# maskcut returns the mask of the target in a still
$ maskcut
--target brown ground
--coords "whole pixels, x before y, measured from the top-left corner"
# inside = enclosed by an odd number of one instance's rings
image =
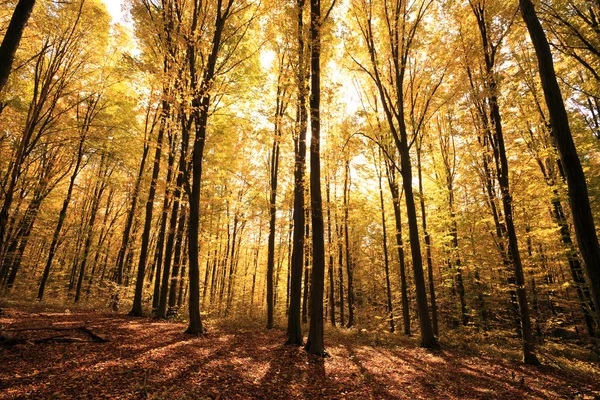
[[[377,347],[372,337],[355,333],[329,335],[326,340],[331,357],[324,360],[306,354],[302,349],[284,346],[285,332],[276,329],[269,331],[257,327],[233,328],[223,324],[209,326],[209,333],[204,337],[196,338],[184,334],[185,325],[97,312],[80,312],[66,313],[48,312],[36,313],[7,308],[0,316],[0,327],[7,329],[27,327],[68,327],[84,325],[111,341],[106,343],[33,343],[37,339],[61,334],[88,340],[84,331],[23,331],[11,333],[16,337],[30,341],[12,346],[0,346],[0,399],[19,398],[98,398],[125,399],[135,398],[172,399],[427,399],[450,398],[460,399],[487,398],[519,399],[524,398],[593,398],[600,395],[599,367],[590,363],[584,363],[584,374],[557,365],[537,368],[479,355],[463,349],[445,347],[433,352],[416,347],[413,339],[393,339],[402,346],[386,344]]]

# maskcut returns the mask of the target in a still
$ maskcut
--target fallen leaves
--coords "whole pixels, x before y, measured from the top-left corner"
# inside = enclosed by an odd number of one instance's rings
[[[212,326],[208,335],[198,338],[183,334],[186,325],[102,313],[86,312],[32,314],[8,308],[0,321],[5,328],[18,329],[49,326],[63,327],[78,326],[91,326],[98,335],[112,339],[110,343],[69,343],[20,344],[0,350],[0,399],[18,398],[221,399],[356,399],[505,398],[559,398],[600,394],[600,386],[597,382],[598,370],[585,370],[585,374],[579,375],[548,366],[536,369],[498,359],[464,353],[458,349],[444,349],[432,352],[409,345],[377,347],[365,344],[350,334],[333,335],[327,341],[330,358],[324,359],[306,354],[301,348],[284,346],[285,332],[276,329],[266,330],[261,328],[237,330],[232,326]],[[44,331],[21,330],[27,339],[34,340]]]

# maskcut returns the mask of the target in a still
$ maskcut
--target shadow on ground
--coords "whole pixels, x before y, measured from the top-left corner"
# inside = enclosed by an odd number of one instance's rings
[[[97,398],[214,399],[433,399],[443,398],[472,399],[571,398],[584,394],[599,394],[600,386],[591,376],[570,376],[559,369],[548,367],[537,368],[458,353],[447,349],[433,352],[411,347],[395,347],[375,348],[360,342],[329,343],[330,358],[324,359],[307,355],[301,348],[284,346],[285,333],[279,330],[235,329],[228,327],[213,327],[206,336],[198,338],[183,334],[185,326],[177,323],[160,322],[150,319],[98,313],[29,313],[8,308],[0,319],[0,324],[6,328],[86,325],[99,334],[110,339],[109,343],[56,343],[40,344],[26,343],[0,349],[0,399],[17,398]],[[18,333],[33,340],[50,334],[46,331],[26,331]]]

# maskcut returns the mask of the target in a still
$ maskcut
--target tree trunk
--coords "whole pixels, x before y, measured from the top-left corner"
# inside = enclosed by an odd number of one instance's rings
[[[135,215],[141,182],[145,168],[146,159],[149,151],[149,146],[147,140],[145,140],[143,152],[139,170],[132,195],[131,204],[126,221],[120,248],[118,253],[116,270],[117,280],[117,284],[121,285],[123,282],[123,267],[125,259],[125,255],[128,245],[130,237],[131,229]]]
[[[181,261],[182,255],[182,244],[185,238],[185,226],[187,218],[187,208],[183,206],[179,217],[174,254],[173,268],[171,278],[168,302],[169,308],[172,309],[177,305],[177,285],[182,286],[183,281],[180,277],[180,268],[182,265]],[[206,288],[207,277],[206,276],[204,286]],[[206,269],[207,273],[209,269],[207,263]]]
[[[172,220],[169,220],[169,209],[176,206],[178,207],[179,203],[175,201],[171,202],[174,198],[172,192],[173,168],[175,161],[175,153],[176,141],[174,136],[168,132],[169,146],[169,150],[168,154],[166,183],[163,198],[163,202],[159,228],[157,236],[154,261],[156,272],[154,283],[154,287],[152,299],[152,310],[158,312],[159,305],[161,297],[161,284],[164,279],[166,263],[165,248],[165,241],[168,241],[168,237],[171,233],[171,226]],[[189,132],[189,122],[187,125],[182,118],[182,132]],[[169,230],[167,230],[167,224],[169,224]],[[184,152],[183,145],[181,151]]]
[[[165,250],[165,254],[162,271],[162,281],[160,287],[160,294],[157,312],[157,318],[165,319],[167,316],[167,311],[169,288],[169,282],[171,278],[171,266],[173,257],[172,257],[179,212],[180,208],[181,194],[181,187],[183,183],[183,177],[184,171],[181,170],[181,159],[179,173],[178,173],[176,186],[174,190],[172,209],[169,223],[168,232]],[[185,152],[183,150],[181,157],[184,157],[187,152],[187,144],[184,144]]]
[[[87,228],[86,236],[83,253],[79,270],[79,275],[76,288],[76,292],[74,302],[78,303],[80,299],[83,280],[84,278],[87,261],[93,235],[93,229],[95,220],[102,196],[107,184],[107,179],[110,175],[109,169],[108,165],[105,165],[107,154],[103,151],[98,173],[96,186],[94,190],[94,195],[91,206],[90,217]]]
[[[305,242],[304,250],[305,248],[304,263],[304,281],[302,303],[302,323],[308,323],[309,294],[310,282],[310,277],[309,273],[310,269],[311,253],[312,249],[311,245],[310,230],[310,226],[308,221],[306,221],[305,228]]]
[[[305,349],[311,354],[326,356],[323,337],[324,332],[323,311],[324,278],[325,264],[324,241],[324,225],[322,207],[321,176],[320,165],[320,69],[321,33],[322,23],[320,7],[320,0],[311,0],[311,22],[310,26],[311,44],[311,85],[310,108],[311,123],[310,172],[311,219],[312,231],[312,264],[310,300],[311,309],[309,333]]]
[[[418,184],[422,222],[426,250],[427,262],[428,278],[431,306],[432,324],[434,335],[439,336],[437,310],[435,290],[433,271],[433,263],[431,251],[431,238],[427,229],[427,225],[425,203],[422,180],[421,150],[422,142],[422,136],[417,139],[417,150],[416,148],[417,158]],[[464,287],[462,290],[461,305],[464,301]],[[462,287],[462,275],[460,275],[460,287]],[[465,315],[463,311],[463,319],[464,321]]]
[[[66,218],[67,210],[70,203],[75,182],[76,179],[80,171],[81,164],[83,159],[84,143],[87,135],[81,135],[78,146],[77,156],[74,168],[70,178],[68,189],[60,211],[57,224],[53,234],[47,260],[44,269],[37,296],[38,301],[42,300],[46,286],[50,273],[51,266],[58,247],[60,234],[63,225]]]
[[[350,172],[349,160],[346,160],[345,171],[344,186],[343,190],[344,224],[345,257],[346,261],[347,280],[348,288],[348,322],[346,326],[348,329],[354,326],[354,297],[353,266],[350,248],[349,230],[348,221],[349,217],[350,175],[349,170]]]
[[[387,237],[387,232],[385,208],[382,180],[382,175],[380,166],[376,167],[378,178],[380,204],[381,212],[383,248],[384,262],[384,267],[386,283],[387,304],[388,312],[388,316],[390,327],[390,332],[395,333],[395,327],[393,313],[393,308],[391,286],[389,268],[389,261]],[[381,152],[379,159],[376,163],[381,161]]]
[[[408,296],[405,261],[402,232],[401,212],[400,203],[400,192],[396,180],[394,167],[392,166],[387,168],[388,176],[388,182],[392,196],[396,230],[395,234],[397,251],[398,249],[399,268],[401,287],[401,298],[403,318],[403,326],[404,334],[408,336],[410,335],[410,320]]]
[[[271,155],[270,178],[269,220],[268,254],[267,261],[267,330],[273,327],[274,291],[274,268],[275,246],[276,216],[277,177],[277,173],[279,161],[279,136],[277,123],[276,123],[274,140]],[[279,102],[279,98],[276,100]]]
[[[568,118],[556,77],[551,51],[545,34],[536,14],[534,6],[530,0],[519,0],[521,14],[526,24],[537,55],[539,72],[547,106],[549,111],[553,137],[556,143],[566,177],[568,188],[569,201],[571,206],[576,235],[590,285],[591,292],[596,312],[596,320],[600,322],[600,249],[591,210],[585,176],[573,140],[569,125]]]
[[[35,0],[19,0],[15,8],[10,22],[0,46],[0,93],[7,82],[10,73],[15,54],[19,45],[22,35],[35,4]],[[1,220],[0,226],[4,227],[6,222],[5,220]],[[0,238],[2,238],[3,232],[0,232]]]
[[[297,129],[295,141],[294,192],[294,202],[293,219],[294,223],[293,238],[291,282],[290,289],[290,300],[288,316],[287,339],[286,344],[290,345],[301,346],[303,342],[301,319],[301,304],[302,272],[304,256],[304,230],[305,220],[304,201],[306,157],[306,134],[308,117],[306,108],[307,96],[305,72],[305,51],[303,15],[305,0],[296,0],[297,34],[298,47],[297,54],[297,82],[298,88],[296,125]]]
[[[335,307],[335,296],[334,273],[334,246],[332,240],[331,208],[330,191],[330,183],[327,179],[326,186],[327,216],[327,224],[329,255],[329,267],[328,271],[329,277],[329,317],[331,325],[335,327],[336,326]]]
[[[142,316],[143,312],[142,305],[143,290],[146,264],[152,219],[153,209],[157,183],[160,167],[161,156],[164,134],[167,127],[168,121],[170,114],[170,106],[167,100],[163,100],[160,124],[158,132],[157,141],[153,164],[153,168],[151,181],[148,198],[146,204],[144,229],[142,234],[142,238],[135,290],[132,309],[129,313],[130,316]],[[162,95],[167,96],[168,91],[165,87]],[[156,278],[158,280],[158,271]],[[157,264],[157,268],[161,267]]]

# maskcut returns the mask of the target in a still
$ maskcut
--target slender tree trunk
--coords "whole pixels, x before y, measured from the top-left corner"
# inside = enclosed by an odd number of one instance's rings
[[[310,272],[310,262],[312,257],[310,253],[312,249],[311,245],[310,232],[310,226],[308,220],[305,225],[305,237],[304,241],[305,245],[304,266],[304,281],[302,303],[302,323],[308,323],[309,304]]]
[[[99,236],[98,239],[91,273],[87,283],[86,300],[90,295],[95,273],[101,256],[101,251],[102,247],[111,228],[108,224],[109,216],[111,212],[111,207],[112,201],[114,194],[114,190],[111,189],[107,197],[107,201],[104,215]]]
[[[181,186],[183,183],[183,172],[180,167],[176,185],[173,196],[173,201],[168,230],[162,273],[162,281],[160,287],[159,304],[158,302],[157,318],[165,319],[167,316],[167,311],[169,288],[169,282],[171,278],[171,271],[172,257],[179,212],[180,208],[181,190]]]
[[[165,250],[165,241],[168,241],[168,235],[172,234],[171,228],[173,220],[169,220],[169,208],[178,209],[180,203],[177,201],[170,202],[176,198],[172,193],[172,186],[175,157],[175,151],[176,141],[174,136],[169,133],[169,150],[168,155],[166,183],[163,198],[163,202],[159,228],[156,242],[154,263],[155,263],[156,274],[154,282],[154,287],[152,299],[152,310],[158,312],[159,305],[161,298],[161,284],[164,279],[165,273],[166,266],[169,252]],[[189,122],[187,125],[182,118],[182,132],[189,132]],[[185,150],[182,148],[181,152],[185,154]],[[165,251],[167,255],[165,258]]]
[[[180,214],[178,224],[176,238],[177,238],[175,246],[173,267],[170,286],[168,304],[170,309],[173,309],[177,303],[177,286],[179,282],[180,288],[184,281],[180,277],[180,273],[182,250],[182,244],[185,237],[185,226],[187,218],[187,209],[184,205]],[[206,277],[204,282],[204,287],[206,287],[206,282],[208,281],[208,277]],[[206,269],[207,273],[209,269],[207,263]]]
[[[427,229],[427,225],[425,203],[422,180],[421,150],[422,142],[422,136],[417,139],[417,150],[416,148],[417,158],[418,184],[420,202],[421,214],[423,231],[426,251],[429,289],[431,305],[432,323],[433,331],[436,336],[439,335],[436,298],[433,271],[433,263],[431,251],[431,238]],[[462,285],[462,275],[460,275],[460,282],[459,291],[462,288],[461,305],[464,301],[464,288]],[[465,317],[465,315],[463,311],[463,321]]]
[[[417,304],[421,331],[421,346],[427,348],[437,347],[437,342],[434,335],[429,314],[422,263],[422,258],[420,246],[416,210],[412,186],[412,169],[407,139],[405,133],[399,143],[399,152],[401,156],[401,165],[404,191],[409,229],[409,234],[415,284]]]
[[[182,265],[181,272],[179,288],[179,291],[177,301],[177,307],[180,309],[183,301],[184,285],[186,282],[185,278],[186,274],[187,256],[188,252],[187,251],[187,242],[186,242],[182,251],[181,264]]]
[[[381,168],[376,168],[378,176],[379,193],[381,213],[383,244],[384,266],[386,286],[388,317],[390,326],[390,332],[394,333],[395,331],[391,286],[389,268],[389,260],[387,238],[387,232],[385,208],[382,180]]]
[[[84,145],[86,135],[81,135],[79,142],[77,156],[74,168],[70,178],[68,189],[60,211],[57,224],[53,234],[47,260],[45,266],[37,296],[38,301],[42,300],[47,282],[50,274],[50,271],[55,254],[58,247],[60,234],[63,225],[66,218],[67,210],[70,203],[75,181],[80,171],[81,163],[83,159]]]
[[[329,277],[329,317],[331,325],[335,327],[336,326],[335,307],[335,296],[334,273],[334,246],[332,240],[331,208],[330,191],[330,183],[327,179],[326,186],[327,216],[327,224],[329,255],[329,267],[328,271]]]
[[[348,322],[346,326],[348,329],[354,326],[354,303],[353,270],[353,266],[350,248],[349,229],[349,207],[350,177],[350,172],[349,160],[346,160],[345,171],[343,200],[344,214],[344,230],[345,252],[348,292]]]
[[[408,294],[404,250],[403,244],[400,200],[400,192],[396,180],[395,172],[392,166],[387,168],[388,176],[388,182],[392,196],[395,222],[396,231],[395,233],[397,252],[398,250],[399,269],[401,288],[401,298],[403,318],[403,330],[405,335],[410,335],[410,320]]]
[[[343,260],[343,251],[342,232],[343,232],[341,224],[339,224],[337,211],[335,216],[336,236],[336,241],[338,253],[338,267],[339,289],[340,311],[340,326],[345,326],[345,312],[344,289]]]
[[[311,299],[310,303],[311,309],[309,333],[305,348],[309,353],[318,355],[325,356],[324,338],[323,307],[325,260],[324,237],[324,225],[322,207],[321,176],[320,165],[320,68],[321,34],[322,23],[320,5],[320,0],[311,0],[311,23],[310,27],[311,43],[311,85],[310,108],[311,123],[310,172],[311,219],[312,231],[312,252]]]
[[[508,165],[497,96],[497,84],[494,71],[496,61],[492,55],[490,39],[488,35],[485,9],[483,4],[477,5],[471,4],[474,13],[478,23],[485,63],[485,83],[487,91],[487,101],[489,108],[490,119],[493,125],[492,141],[497,171],[497,175],[503,206],[506,231],[508,241],[509,257],[514,270],[514,279],[519,309],[522,332],[522,346],[524,362],[528,364],[539,364],[535,351],[525,285],[524,276],[513,217],[512,198],[509,187]]]
[[[269,222],[268,254],[267,263],[267,329],[271,329],[273,325],[274,293],[274,286],[273,279],[274,269],[276,218],[276,204],[278,177],[279,155],[280,128],[278,123],[280,114],[279,110],[281,101],[279,95],[277,97],[277,104],[275,130],[271,155],[270,176]],[[280,90],[278,86],[278,95]]]
[[[14,238],[15,243],[18,242],[18,246],[10,257],[5,257],[5,263],[10,260],[10,262],[7,266],[7,271],[10,267],[10,273],[6,282],[6,287],[11,288],[13,287],[16,277],[21,265],[22,258],[26,248],[29,239],[43,199],[46,196],[37,195],[28,207],[20,224],[21,226],[18,235]]]
[[[133,316],[142,316],[143,312],[142,303],[144,280],[150,234],[150,230],[152,225],[152,218],[155,194],[158,177],[160,170],[160,164],[164,134],[167,127],[168,121],[170,114],[170,106],[167,100],[163,100],[160,124],[158,132],[157,141],[153,164],[153,168],[151,181],[148,198],[146,204],[144,229],[142,235],[142,240],[139,259],[135,291],[132,308],[128,315]],[[169,91],[165,88],[162,93],[166,97]],[[161,268],[158,264],[156,268]],[[158,271],[156,278],[158,280]]]
[[[290,301],[288,315],[287,339],[286,344],[290,345],[301,346],[303,342],[302,328],[300,319],[301,303],[302,273],[304,254],[304,233],[305,217],[304,204],[306,149],[306,134],[308,117],[306,108],[307,96],[305,73],[305,52],[303,15],[305,0],[296,0],[298,53],[297,54],[297,81],[298,89],[296,125],[297,129],[295,144],[294,189],[294,205],[293,218],[294,224],[293,237],[292,264],[290,292]]]
[[[142,157],[138,174],[132,195],[131,204],[127,217],[120,248],[118,253],[116,270],[117,278],[117,284],[121,285],[123,282],[123,267],[125,259],[125,254],[128,247],[130,237],[131,229],[135,215],[141,182],[145,168],[146,161],[149,150],[149,146],[146,140],[145,142]]]
[[[104,152],[100,163],[98,176],[91,207],[90,216],[85,237],[85,241],[83,253],[79,270],[79,275],[76,288],[76,292],[74,302],[78,303],[80,299],[83,280],[84,279],[86,264],[93,236],[93,228],[102,196],[107,184],[106,180],[110,174],[108,166],[103,163],[107,162],[105,152]]]

